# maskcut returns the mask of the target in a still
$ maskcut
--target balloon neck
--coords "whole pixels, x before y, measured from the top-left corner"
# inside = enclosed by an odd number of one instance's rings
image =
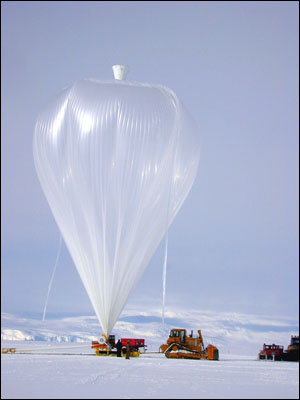
[[[123,65],[113,65],[112,67],[115,81],[116,80],[126,80],[126,79],[129,69],[127,66]]]

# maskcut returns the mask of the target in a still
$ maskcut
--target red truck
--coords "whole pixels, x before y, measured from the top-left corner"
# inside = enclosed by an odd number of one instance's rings
[[[282,355],[284,350],[284,346],[273,344],[267,345],[269,344],[264,344],[262,349],[259,354],[259,359],[266,359],[275,360],[277,361],[282,359]]]

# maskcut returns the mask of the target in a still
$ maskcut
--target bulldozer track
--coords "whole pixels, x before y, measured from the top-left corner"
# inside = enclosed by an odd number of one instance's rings
[[[165,356],[168,358],[170,358],[170,354],[172,353],[172,349],[174,348],[178,348],[177,354],[178,353],[180,353],[180,351],[184,351],[187,354],[191,353],[194,354],[201,356],[201,354],[199,351],[193,350],[183,345],[177,343],[173,343],[166,349],[165,354]]]

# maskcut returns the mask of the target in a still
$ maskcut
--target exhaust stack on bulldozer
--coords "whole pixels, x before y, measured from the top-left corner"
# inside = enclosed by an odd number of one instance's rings
[[[166,344],[162,344],[160,348],[167,358],[198,359],[219,360],[219,353],[218,349],[214,346],[210,344],[205,348],[201,332],[201,330],[198,330],[198,337],[193,337],[193,330],[190,335],[187,335],[186,329],[171,329],[169,337]]]

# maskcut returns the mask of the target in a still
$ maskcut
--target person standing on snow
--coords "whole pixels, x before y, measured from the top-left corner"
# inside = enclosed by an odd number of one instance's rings
[[[130,357],[130,343],[131,342],[127,341],[126,350],[126,359],[129,359]]]
[[[116,345],[117,351],[117,357],[121,357],[122,345],[121,341],[119,340],[121,339],[119,339]]]

